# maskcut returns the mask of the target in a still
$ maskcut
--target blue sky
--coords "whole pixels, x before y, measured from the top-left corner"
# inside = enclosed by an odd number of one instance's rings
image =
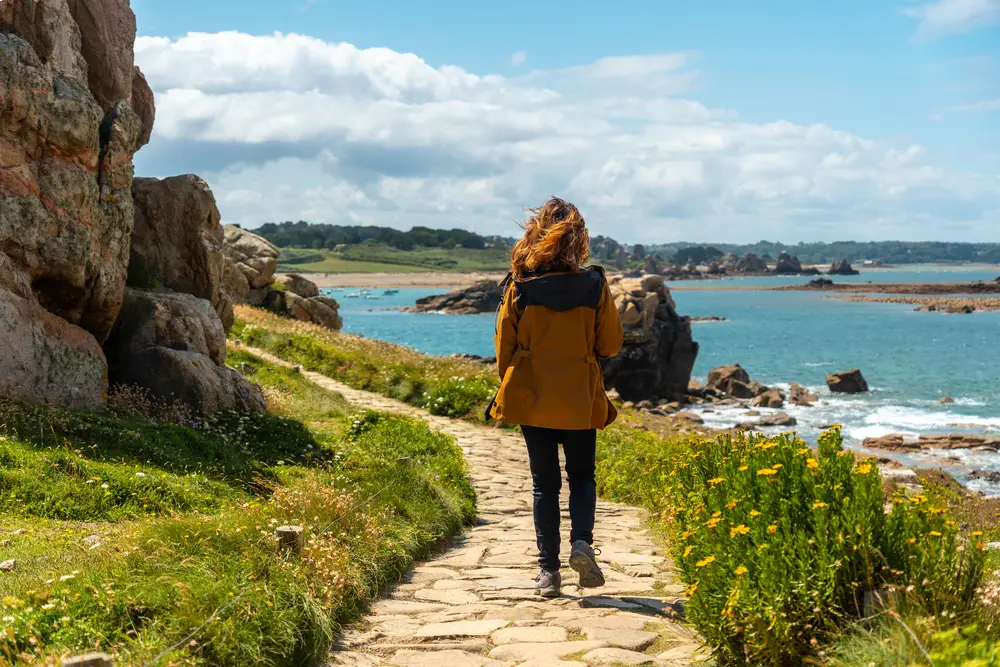
[[[712,232],[714,240],[770,236],[792,241],[832,236],[995,239],[1000,216],[1000,0],[785,2],[554,2],[515,0],[502,3],[370,1],[264,2],[133,0],[141,37],[136,57],[161,101],[154,143],[136,157],[139,172],[162,176],[177,171],[201,171],[215,187],[224,216],[251,226],[273,219],[321,218],[326,222],[451,226],[498,232],[522,209],[551,192],[580,192],[587,217],[636,240],[674,240]],[[232,30],[254,39],[279,33],[307,36],[316,41],[273,57],[292,59],[277,70],[301,63],[303,77],[286,90],[279,76],[260,81],[260,63],[219,65],[234,48],[266,61],[276,43],[233,47]],[[281,106],[282,123],[326,122],[332,113],[337,125],[312,134],[252,122],[254,103],[268,115],[267,91],[296,107],[298,115]],[[318,49],[350,44],[373,64],[329,75]],[[552,118],[561,142],[547,141],[531,119],[531,98],[558,105],[562,119]],[[461,132],[461,140],[483,142],[475,151],[447,132],[461,105],[483,115],[483,127]],[[428,97],[413,94],[431,77],[449,78],[456,67],[476,83],[443,83]],[[211,109],[247,126],[245,133],[205,129]],[[188,33],[217,35],[194,45],[202,58],[191,60]],[[365,124],[373,117],[372,103],[388,125],[377,132]],[[206,59],[218,65],[214,78],[195,72]],[[594,64],[615,57],[611,77]],[[561,154],[580,167],[574,174],[559,164]],[[705,153],[707,142],[720,151],[741,147],[737,154]],[[697,105],[700,121],[694,122],[682,104]],[[385,111],[406,104],[406,121]],[[416,69],[401,54],[415,54],[424,64]],[[692,139],[676,146],[671,128]],[[501,121],[525,114],[515,128]],[[389,49],[388,60],[370,49]],[[579,120],[578,132],[561,131]],[[404,138],[397,122],[411,129]]]

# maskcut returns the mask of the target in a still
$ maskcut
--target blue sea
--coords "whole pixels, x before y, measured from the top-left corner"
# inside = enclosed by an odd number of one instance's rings
[[[722,316],[726,322],[694,323],[694,334],[701,347],[694,375],[702,380],[714,366],[740,362],[753,379],[777,387],[794,381],[821,393],[821,402],[812,408],[790,406],[785,410],[799,420],[798,432],[809,441],[816,437],[819,425],[840,423],[850,443],[857,446],[864,438],[895,433],[915,434],[965,432],[1000,436],[1000,312],[978,312],[967,316],[915,312],[913,305],[847,302],[810,292],[732,291],[677,291],[673,293],[680,313],[692,316]],[[382,289],[328,289],[323,291],[340,301],[345,331],[402,344],[429,354],[471,353],[491,357],[493,353],[493,315],[406,314],[398,310],[442,289],[403,289],[394,295],[384,295]],[[930,268],[873,270],[847,280],[881,282],[958,282],[995,279],[1000,268]],[[961,479],[972,469],[1000,469],[1000,455],[958,450],[939,454],[928,460],[902,459],[904,463],[944,465]],[[824,386],[827,373],[857,367],[863,371],[873,392],[858,396],[832,396]],[[746,286],[792,284],[808,279],[794,278],[754,278],[678,283],[677,287],[717,285]],[[707,425],[725,428],[747,419],[744,408],[701,411]],[[1000,491],[976,480],[969,485],[994,494]],[[953,404],[938,403],[945,396],[955,399]],[[367,291],[354,299],[345,296]]]

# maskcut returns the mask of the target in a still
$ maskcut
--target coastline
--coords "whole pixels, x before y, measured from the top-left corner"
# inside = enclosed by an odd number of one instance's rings
[[[453,273],[441,272],[421,272],[419,273],[382,273],[302,274],[304,278],[314,282],[319,288],[347,288],[362,287],[385,288],[444,288],[451,289],[467,286],[477,282],[487,280],[499,283],[506,274],[494,272]]]
[[[931,309],[942,312],[959,309],[970,309],[974,311],[1000,311],[1000,297],[980,297],[976,298],[960,297],[923,297],[887,296],[883,297],[867,296],[836,296],[832,298],[844,301],[878,303],[907,304],[921,306],[921,310]]]

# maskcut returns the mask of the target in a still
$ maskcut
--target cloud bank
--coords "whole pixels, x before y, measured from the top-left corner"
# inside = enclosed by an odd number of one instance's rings
[[[140,172],[160,176],[197,170],[213,184],[225,219],[249,226],[285,218],[347,224],[456,226],[486,233],[512,233],[524,210],[554,193],[578,203],[594,231],[629,241],[888,238],[985,238],[993,235],[1000,208],[997,174],[956,173],[943,168],[921,147],[860,137],[822,124],[748,123],[733,110],[709,108],[693,99],[698,82],[695,55],[680,53],[611,57],[578,67],[531,72],[516,77],[480,76],[452,66],[433,68],[417,56],[379,48],[367,49],[291,34],[259,36],[227,32],[137,39],[136,58],[156,92],[157,116],[153,142],[137,156]]]

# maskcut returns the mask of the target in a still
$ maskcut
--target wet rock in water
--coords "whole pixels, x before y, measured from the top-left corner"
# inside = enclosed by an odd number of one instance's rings
[[[940,398],[938,402],[941,404],[952,404],[955,402],[953,398],[945,396],[945,397]]]
[[[750,380],[749,373],[738,364],[733,365],[718,367],[711,370],[708,376],[708,386],[719,388],[725,382],[731,379],[739,381],[745,384],[749,384]]]
[[[780,408],[784,407],[785,397],[783,393],[778,389],[770,389],[758,395],[751,400],[751,407],[774,408]]]
[[[790,391],[789,400],[792,404],[807,407],[812,406],[819,398],[818,394],[813,393],[804,387],[796,383],[790,383]]]
[[[703,424],[704,420],[700,416],[695,413],[691,412],[678,412],[673,415],[675,419],[689,422],[697,424]]]
[[[225,290],[224,274],[226,262],[221,218],[214,195],[206,182],[196,175],[188,174],[164,179],[138,178],[133,182],[132,192],[135,203],[135,223],[131,238],[131,253],[128,268],[128,286],[140,289],[166,289],[191,295],[210,301],[222,320],[227,332],[233,322],[233,298]]]
[[[991,484],[1000,484],[1000,471],[992,470],[975,470],[969,473],[968,478],[971,480],[985,481]]]
[[[780,412],[770,415],[764,416],[757,421],[738,424],[735,429],[741,431],[749,431],[761,428],[776,427],[793,426],[797,424],[797,420],[784,412]]]
[[[944,312],[948,314],[970,314],[975,312],[975,308],[969,304],[952,304],[950,303],[944,308]]]
[[[810,280],[807,284],[808,287],[813,288],[822,289],[834,286],[835,285],[834,281],[827,278],[815,278],[817,279]]]
[[[865,448],[893,451],[947,450],[958,449],[980,449],[984,451],[1000,451],[1000,438],[963,434],[933,435],[922,435],[916,438],[899,434],[891,434],[880,437],[866,438],[862,443]]]
[[[157,399],[184,403],[197,413],[204,414],[220,411],[264,411],[266,406],[260,388],[250,383],[234,370],[225,366],[226,350],[225,333],[221,321],[209,302],[187,294],[145,291],[127,288],[121,314],[105,346],[108,359],[110,380],[113,384],[138,386],[147,389]]]
[[[751,399],[768,391],[768,387],[760,383],[751,381],[748,373],[738,364],[718,367],[709,371],[708,382],[709,387],[731,397],[739,399]]]
[[[853,369],[848,371],[835,373],[828,375],[826,379],[827,384],[831,392],[838,393],[861,393],[869,391],[869,386],[859,369]]]
[[[854,269],[848,259],[846,258],[833,262],[828,272],[828,275],[843,275],[845,276],[858,275],[861,273]]]
[[[251,289],[267,287],[272,281],[280,253],[277,247],[265,239],[232,224],[223,226],[226,253],[246,278]]]
[[[503,289],[495,281],[481,281],[469,287],[457,289],[443,295],[428,296],[417,300],[415,306],[403,310],[407,312],[423,313],[432,312],[442,312],[454,314],[467,314],[492,313],[496,311],[503,296]]]
[[[723,322],[727,321],[725,317],[715,316],[707,316],[705,317],[695,317],[691,318],[691,323],[717,322]]]
[[[692,370],[698,353],[698,344],[693,340],[689,318],[678,315],[674,302],[661,276],[647,275],[639,279],[622,279],[609,286],[625,328],[624,346],[616,357],[602,361],[605,386],[614,389],[626,400],[636,401],[664,399],[675,401],[685,401]]]
[[[775,271],[778,274],[802,274],[803,268],[798,257],[790,255],[785,252],[783,252],[778,255]]]

